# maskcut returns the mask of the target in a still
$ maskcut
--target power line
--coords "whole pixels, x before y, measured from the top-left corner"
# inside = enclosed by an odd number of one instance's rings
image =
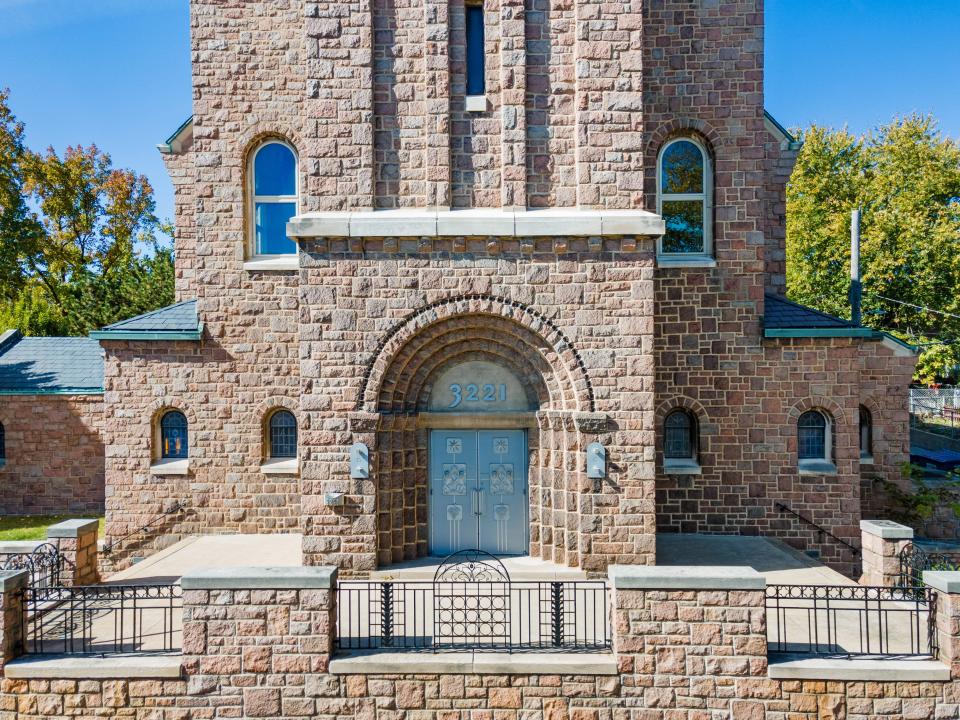
[[[893,299],[885,296],[877,295],[871,293],[871,296],[890,302],[909,307],[926,312],[933,313],[960,320],[960,315],[955,314],[944,311],[936,310],[931,308]]]

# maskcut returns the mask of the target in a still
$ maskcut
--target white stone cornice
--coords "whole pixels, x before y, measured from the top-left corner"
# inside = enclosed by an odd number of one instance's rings
[[[665,232],[663,219],[654,213],[642,210],[608,210],[555,208],[538,210],[484,209],[454,210],[410,209],[371,211],[306,213],[293,217],[287,225],[288,236],[295,239],[326,237],[438,237],[461,236],[523,237],[564,236],[568,237],[601,236],[660,236]]]

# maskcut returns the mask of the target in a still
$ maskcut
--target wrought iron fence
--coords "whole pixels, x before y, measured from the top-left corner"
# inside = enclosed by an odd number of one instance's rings
[[[610,648],[611,642],[608,615],[606,583],[599,581],[512,581],[501,561],[481,551],[470,550],[453,554],[441,563],[432,582],[385,582],[353,581],[339,582],[337,590],[337,647],[341,650],[373,649],[542,650],[593,650]]]
[[[25,645],[27,654],[107,654],[145,652],[166,652],[178,650],[182,644],[182,594],[179,584],[157,584],[153,585],[110,585],[63,587],[31,587],[24,591],[23,616]]]
[[[899,587],[914,587],[923,586],[923,572],[930,570],[936,570],[955,571],[960,570],[960,562],[945,554],[929,552],[911,542],[899,552]]]
[[[606,586],[603,581],[567,581],[547,582],[525,581],[485,582],[378,582],[342,581],[337,587],[337,647],[341,650],[370,649],[478,649],[514,651],[528,649],[598,650],[611,647]]]
[[[44,543],[39,545],[29,553],[6,553],[0,556],[0,570],[27,570],[29,574],[29,586],[38,588],[53,587],[59,586],[69,563],[54,544]]]
[[[921,587],[812,586],[803,585],[767,585],[766,604],[768,623],[768,647],[771,652],[837,657],[872,656],[881,658],[937,655],[937,636],[935,622],[936,593],[932,589]]]

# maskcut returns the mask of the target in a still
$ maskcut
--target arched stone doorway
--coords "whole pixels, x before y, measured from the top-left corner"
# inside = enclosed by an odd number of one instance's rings
[[[381,566],[456,549],[451,523],[458,520],[462,546],[489,544],[492,552],[530,554],[559,563],[578,566],[582,547],[580,529],[591,526],[580,500],[592,489],[582,463],[582,450],[590,440],[583,433],[583,417],[594,421],[589,379],[571,342],[546,319],[518,305],[471,297],[416,313],[380,347],[364,385],[359,413],[366,418],[364,440],[370,446],[377,564]],[[443,471],[465,473],[463,488],[455,477],[443,494]],[[472,516],[478,506],[482,511],[474,526]],[[513,488],[513,494],[493,492],[498,489]]]

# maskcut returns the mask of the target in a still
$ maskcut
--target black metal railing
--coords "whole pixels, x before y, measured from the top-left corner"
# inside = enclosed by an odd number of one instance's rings
[[[40,588],[45,587],[53,587],[61,585],[69,563],[56,546],[50,543],[42,543],[29,553],[5,553],[0,556],[0,570],[26,570],[30,573],[28,583],[30,587]]]
[[[898,584],[902,587],[915,587],[923,585],[923,572],[932,570],[955,571],[960,570],[960,562],[944,554],[927,551],[911,542],[899,552],[899,568],[900,572]]]
[[[23,615],[25,650],[27,654],[110,654],[144,652],[169,652],[179,650],[182,644],[182,593],[179,585],[173,584],[145,585],[108,585],[65,587],[32,587],[24,590]]]
[[[486,581],[393,582],[341,581],[337,589],[337,648],[341,650],[376,649],[487,650],[603,650],[611,647],[606,583],[599,581]]]
[[[849,542],[839,537],[826,528],[818,524],[809,518],[796,511],[783,503],[778,502],[774,505],[778,510],[793,516],[808,526],[814,529],[822,536],[827,536],[837,543],[846,547],[855,555],[860,555],[861,550]]]
[[[937,634],[935,622],[936,593],[932,589],[921,587],[894,588],[890,587],[780,585],[768,585],[766,592],[768,648],[771,652],[838,657],[871,656],[881,658],[937,655]]]
[[[178,515],[186,511],[187,507],[185,503],[181,501],[175,501],[174,504],[142,526],[136,528],[104,545],[102,551],[104,555],[109,555],[119,547],[131,542],[135,539],[142,542],[145,536],[162,529],[161,524],[167,521],[171,516]]]

